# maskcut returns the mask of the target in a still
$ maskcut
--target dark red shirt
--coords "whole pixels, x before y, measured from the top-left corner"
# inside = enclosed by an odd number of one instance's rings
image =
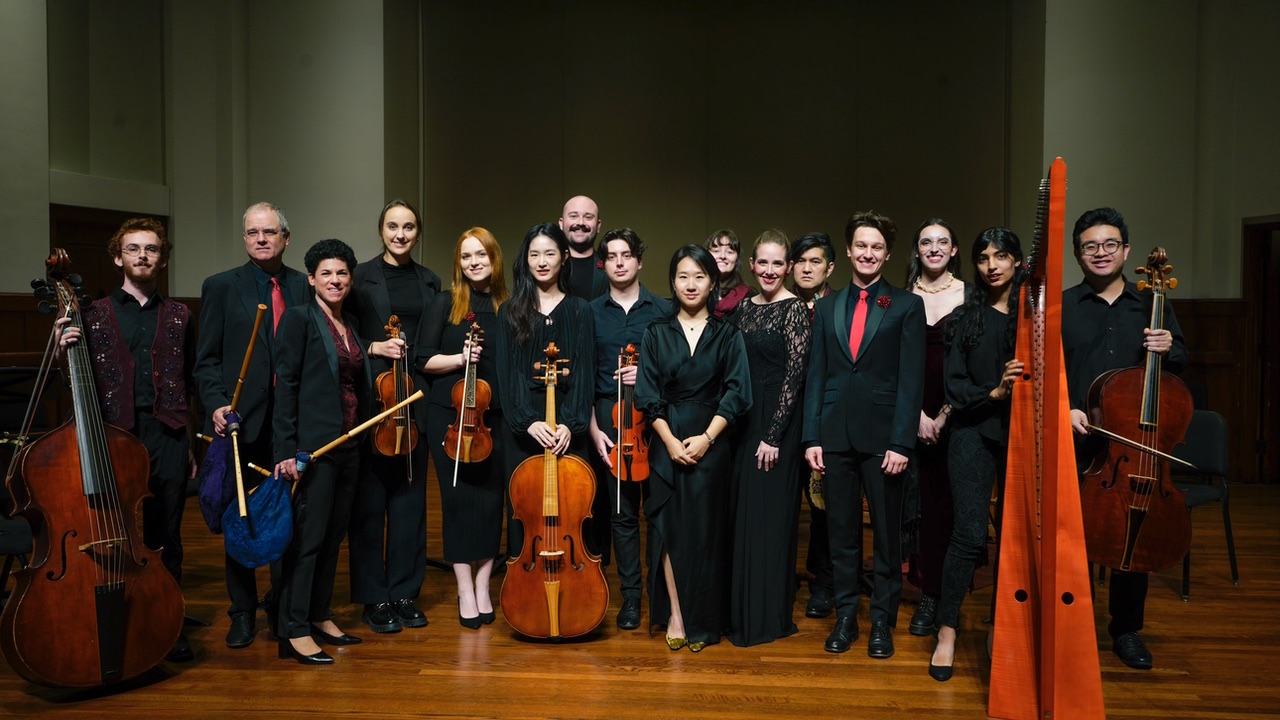
[[[345,341],[342,334],[327,313],[325,317],[337,353],[339,374],[339,386],[343,419],[342,428],[344,433],[350,431],[356,424],[358,404],[356,389],[356,377],[363,370],[364,356],[351,330],[347,327]]]

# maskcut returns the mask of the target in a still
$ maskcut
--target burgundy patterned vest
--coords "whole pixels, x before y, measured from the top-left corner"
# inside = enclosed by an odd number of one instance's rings
[[[135,363],[116,321],[112,300],[109,296],[94,302],[84,313],[84,326],[91,357],[96,388],[105,421],[126,430],[132,430],[135,422],[134,389]],[[190,310],[183,304],[166,297],[160,305],[155,338],[151,347],[155,397],[154,416],[171,428],[178,429],[186,426],[187,390],[185,375],[184,342],[190,321]]]

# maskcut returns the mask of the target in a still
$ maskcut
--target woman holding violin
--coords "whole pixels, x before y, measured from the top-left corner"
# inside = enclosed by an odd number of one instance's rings
[[[426,433],[425,412],[411,406],[372,429],[369,443],[362,444],[362,473],[352,512],[349,551],[352,602],[364,605],[362,619],[374,632],[385,633],[426,626],[428,620],[415,603],[426,575],[426,483],[428,454],[423,441],[413,442],[415,433]],[[384,207],[377,223],[384,250],[378,257],[355,266],[350,307],[365,341],[392,342],[398,352],[370,360],[377,387],[374,411],[392,406],[417,389],[428,391],[427,377],[413,370],[419,330],[430,303],[440,289],[440,276],[412,259],[420,235],[421,219],[413,204],[395,199]]]
[[[436,296],[424,317],[417,366],[433,378],[426,415],[426,432],[441,494],[444,561],[453,566],[457,585],[459,624],[474,630],[496,618],[488,587],[494,561],[500,549],[503,516],[504,462],[504,417],[498,393],[498,372],[493,351],[484,348],[500,334],[496,314],[509,295],[503,273],[501,249],[490,231],[476,226],[464,232],[455,245],[451,291]],[[486,442],[491,449],[487,454],[481,451]]]
[[[747,412],[753,402],[746,347],[737,328],[712,316],[718,268],[709,250],[689,244],[672,255],[668,278],[678,309],[671,321],[654,323],[646,330],[641,345],[635,402],[650,421],[654,437],[650,447],[650,496],[644,508],[650,523],[648,537],[650,613],[652,625],[666,625],[666,642],[673,652],[687,645],[695,652],[718,642],[725,627],[726,542],[730,527],[729,486],[732,474],[732,450],[724,435],[732,422]]]
[[[308,250],[304,259],[309,281],[315,292],[315,301],[285,310],[276,335],[276,378],[273,420],[273,452],[279,477],[296,483],[292,499],[294,532],[277,568],[273,608],[280,659],[293,659],[304,665],[332,664],[335,660],[317,645],[349,646],[362,641],[345,633],[332,620],[331,603],[339,549],[346,532],[359,473],[360,453],[353,440],[312,461],[301,473],[297,466],[296,453],[317,450],[354,428],[367,415],[372,382],[364,344],[354,328],[354,317],[343,312],[356,262],[352,249],[339,239],[320,240]],[[385,358],[404,352],[398,341],[373,343],[369,351]]]
[[[760,293],[741,302],[728,320],[740,330],[748,353],[753,403],[742,429],[735,437],[735,483],[731,494],[734,519],[731,541],[731,578],[729,598],[729,639],[735,646],[754,646],[796,633],[793,617],[799,512],[802,491],[797,467],[801,459],[799,410],[812,335],[808,306],[783,284],[790,275],[789,242],[782,232],[773,228],[759,235],[752,249],[749,268],[759,281]]]
[[[1016,340],[1018,293],[1026,274],[1020,240],[1007,228],[989,228],[978,235],[971,253],[977,279],[948,327],[949,347],[945,363],[945,402],[952,408],[948,455],[953,514],[951,538],[942,567],[941,592],[937,609],[938,638],[928,672],[935,680],[946,681],[952,676],[960,607],[972,581],[973,573],[986,545],[989,507],[993,484],[1001,487],[1005,473],[1013,382],[1022,375],[1024,363],[1013,357]]]

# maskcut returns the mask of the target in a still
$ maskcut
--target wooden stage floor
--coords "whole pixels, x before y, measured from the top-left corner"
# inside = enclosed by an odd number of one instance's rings
[[[28,684],[0,663],[0,716],[114,719],[163,718],[334,718],[485,717],[640,718],[984,718],[989,683],[982,625],[991,588],[978,589],[965,602],[955,678],[939,684],[925,674],[934,641],[905,632],[913,604],[904,600],[894,658],[880,662],[866,657],[867,603],[862,603],[862,641],[840,657],[821,650],[833,621],[804,618],[805,588],[797,599],[798,634],[771,644],[744,649],[723,642],[698,654],[668,651],[660,635],[618,631],[612,622],[618,606],[615,574],[607,572],[614,589],[610,612],[601,629],[584,641],[554,644],[519,641],[501,619],[477,632],[458,626],[452,573],[429,569],[421,600],[430,627],[376,636],[361,624],[359,606],[336,605],[338,625],[367,639],[363,645],[337,650],[337,665],[313,669],[278,659],[260,613],[256,643],[243,650],[228,650],[223,641],[228,627],[220,538],[208,534],[193,498],[185,518],[187,613],[213,623],[187,632],[197,657],[192,663],[163,665],[127,687],[88,691],[53,690]],[[1106,631],[1106,592],[1100,588],[1096,609],[1104,695],[1109,718],[1247,718],[1280,716],[1280,486],[1233,486],[1233,520],[1242,580],[1237,589],[1230,581],[1219,507],[1196,510],[1191,600],[1179,600],[1180,568],[1152,577],[1144,637],[1155,658],[1155,670],[1130,671],[1111,653]],[[429,491],[429,555],[440,557],[438,490]],[[347,573],[344,553],[335,598],[347,599]],[[801,553],[807,538],[807,523],[802,523]],[[266,590],[266,571],[260,571],[260,590]],[[494,599],[502,576],[495,576]]]

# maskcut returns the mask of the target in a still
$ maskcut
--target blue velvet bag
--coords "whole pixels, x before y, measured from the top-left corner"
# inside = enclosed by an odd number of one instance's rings
[[[244,566],[250,568],[266,566],[282,556],[291,539],[293,520],[289,485],[276,474],[264,480],[246,499],[247,517],[241,519],[237,502],[231,502],[222,517],[222,524],[227,554]]]
[[[222,533],[222,516],[235,496],[234,477],[229,477],[233,472],[233,449],[229,438],[217,437],[210,444],[199,469],[198,475],[199,489],[198,493],[200,510],[206,524],[214,534]]]

